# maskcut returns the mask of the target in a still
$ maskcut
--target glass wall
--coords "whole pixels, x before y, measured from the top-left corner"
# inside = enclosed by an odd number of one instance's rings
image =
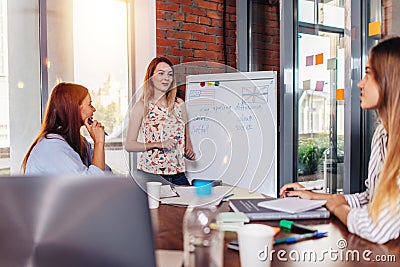
[[[298,0],[298,23],[296,69],[295,89],[297,120],[296,141],[298,145],[297,150],[297,180],[303,182],[312,182],[323,186],[327,192],[342,191],[344,151],[344,49],[343,45],[345,19],[344,14],[344,1],[316,1]]]
[[[92,97],[93,104],[97,110],[93,117],[101,122],[109,134],[106,138],[106,161],[116,173],[126,174],[128,170],[127,158],[122,146],[122,129],[124,118],[127,112],[129,100],[128,95],[129,90],[128,71],[128,6],[126,1],[114,0],[53,0],[47,2],[47,52],[48,87],[49,93],[56,84],[62,81],[80,83],[88,88]],[[82,128],[83,133],[90,141],[90,137],[87,133],[86,129]]]

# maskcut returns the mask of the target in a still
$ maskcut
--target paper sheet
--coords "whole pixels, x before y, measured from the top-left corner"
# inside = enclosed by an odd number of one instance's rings
[[[184,256],[183,251],[175,250],[162,250],[160,249],[155,251],[157,267],[181,267],[183,264],[183,260]]]
[[[177,197],[178,195],[175,189],[176,188],[173,188],[169,185],[162,185],[161,187],[160,194],[160,198]]]

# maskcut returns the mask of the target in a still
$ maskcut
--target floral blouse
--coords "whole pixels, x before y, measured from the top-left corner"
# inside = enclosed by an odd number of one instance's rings
[[[185,124],[183,119],[182,110],[177,101],[175,101],[173,113],[170,113],[167,108],[160,107],[153,103],[149,103],[149,111],[142,121],[141,132],[145,143],[162,142],[169,139],[174,139],[178,141],[175,149],[170,150],[164,149],[153,149],[140,153],[138,160],[138,168],[146,172],[157,174],[168,175],[180,173],[185,171],[185,163],[184,159],[185,147]]]

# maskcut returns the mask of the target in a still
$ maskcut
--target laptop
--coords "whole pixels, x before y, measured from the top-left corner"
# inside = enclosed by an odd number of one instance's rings
[[[114,176],[98,177],[89,177],[75,176],[63,177],[45,176],[37,177],[22,176],[18,177],[0,177],[0,266],[47,267],[72,267],[111,266],[115,267],[156,266],[153,241],[152,225],[148,207],[147,197],[144,191],[140,189],[133,179]]]

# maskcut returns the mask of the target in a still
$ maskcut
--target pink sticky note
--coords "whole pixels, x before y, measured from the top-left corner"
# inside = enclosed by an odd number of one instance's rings
[[[309,56],[306,56],[306,66],[310,66],[313,65],[313,57],[314,59],[313,55]]]
[[[324,81],[316,81],[316,84],[315,91],[323,91],[324,85]]]

